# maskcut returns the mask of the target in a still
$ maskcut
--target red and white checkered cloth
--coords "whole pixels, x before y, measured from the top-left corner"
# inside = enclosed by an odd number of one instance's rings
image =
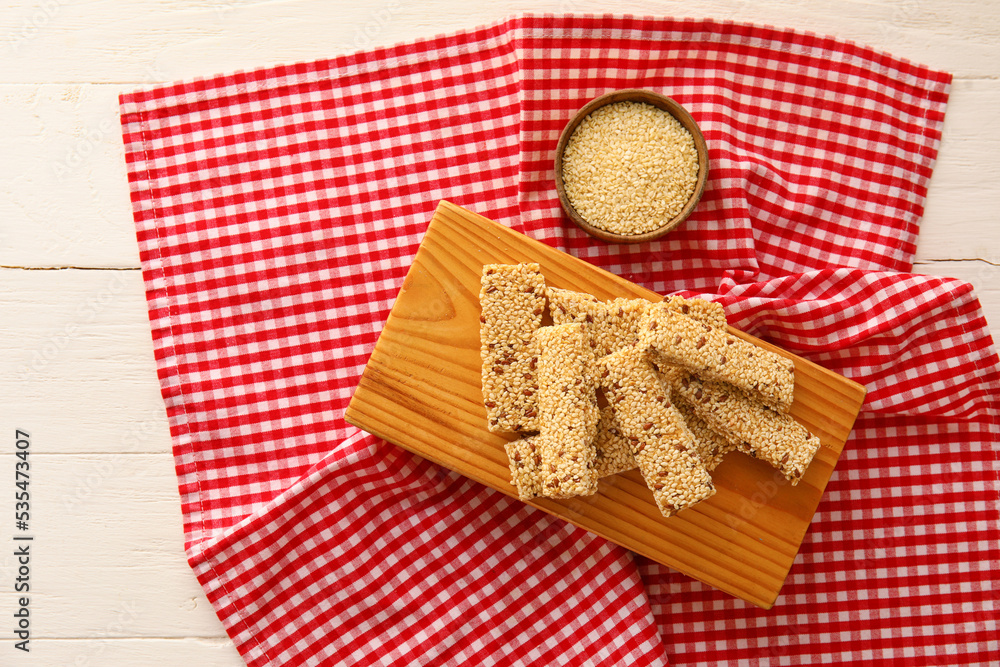
[[[323,61],[186,82],[122,96],[124,140],[158,369],[173,438],[189,561],[248,665],[519,665],[920,664],[996,664],[998,605],[998,360],[976,299],[966,283],[908,274],[939,138],[951,77],[864,47],[800,32],[712,21],[621,17],[524,16],[465,32]],[[658,291],[704,293],[722,301],[733,324],[868,385],[869,397],[776,607],[761,611],[349,427],[341,417],[429,220],[444,197]],[[684,104],[704,129],[711,157],[710,181],[695,216],[665,240],[639,247],[606,245],[581,234],[560,215],[550,168],[558,132],[575,110],[600,93],[627,86],[660,90]]]

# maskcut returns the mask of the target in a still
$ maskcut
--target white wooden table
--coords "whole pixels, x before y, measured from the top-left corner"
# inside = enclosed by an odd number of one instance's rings
[[[229,667],[243,664],[186,564],[167,422],[158,390],[127,187],[117,113],[117,94],[145,84],[303,60],[470,27],[520,12],[605,12],[612,5],[582,0],[425,0],[417,8],[392,0],[329,2],[302,0],[133,0],[9,0],[0,7],[0,468],[0,560],[0,648],[0,665],[135,665]],[[925,4],[916,0],[797,2],[792,1],[716,0],[694,6],[689,2],[630,2],[614,5],[614,12],[727,18],[805,29],[869,44],[955,74],[942,146],[926,209],[916,271],[962,278],[974,284],[993,327],[1000,326],[1000,166],[1000,4],[957,0]],[[11,550],[15,429],[29,430],[32,441],[32,653],[15,651],[11,638],[16,564]]]

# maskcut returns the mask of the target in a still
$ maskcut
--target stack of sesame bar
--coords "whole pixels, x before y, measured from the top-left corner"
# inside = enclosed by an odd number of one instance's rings
[[[778,469],[792,485],[797,484],[819,447],[819,440],[788,414],[793,399],[794,367],[790,360],[729,334],[722,306],[709,301],[671,296],[658,303],[635,298],[603,302],[590,295],[546,286],[537,263],[484,265],[482,274],[480,324],[483,397],[490,431],[522,436],[506,445],[513,483],[522,499],[540,497],[565,498],[596,493],[599,479],[638,467],[662,515],[669,517],[716,493],[710,474],[728,452],[736,450],[761,459]],[[542,325],[546,307],[553,323]]]

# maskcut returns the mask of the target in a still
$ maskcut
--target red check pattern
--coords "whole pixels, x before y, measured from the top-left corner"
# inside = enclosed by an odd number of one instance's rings
[[[523,16],[473,30],[327,60],[174,84],[121,96],[123,134],[158,370],[173,438],[189,561],[248,665],[588,665],[847,664],[988,664],[997,660],[998,462],[998,361],[977,301],[965,283],[908,274],[938,143],[951,77],[867,48],[802,32],[713,21],[623,17]],[[341,417],[435,206],[444,197],[660,292],[686,290],[720,299],[735,324],[868,385],[869,399],[776,607],[764,613],[347,426]],[[710,181],[697,213],[666,240],[641,247],[612,247],[583,236],[561,216],[552,186],[552,148],[564,122],[586,101],[611,88],[650,87],[679,99],[699,121],[710,147]]]

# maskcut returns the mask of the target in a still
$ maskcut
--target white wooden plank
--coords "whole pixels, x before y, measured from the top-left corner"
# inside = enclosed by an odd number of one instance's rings
[[[246,667],[244,662],[228,638],[188,638],[180,639],[156,638],[101,639],[61,639],[41,637],[30,642],[31,653],[22,655],[14,648],[14,640],[0,640],[0,656],[22,658],[18,664],[31,665],[59,665],[69,667],[136,666],[177,667]]]
[[[31,520],[26,535],[31,535],[30,610],[33,630],[39,637],[221,637],[226,635],[184,557],[181,518],[172,457],[166,454],[78,455],[47,455],[48,444],[31,425],[15,424],[5,417],[0,433],[13,435],[15,428],[32,429],[30,463]],[[12,549],[8,549],[11,527],[3,531],[5,547],[0,558],[0,597],[6,614],[13,601],[16,564]],[[15,458],[11,452],[0,454],[0,477],[13,480]]]
[[[1,269],[0,278],[0,403],[10,410],[5,415],[34,430],[49,452],[170,452],[166,415],[158,384],[140,271],[36,271]]]
[[[383,45],[487,23],[520,12],[627,13],[684,16],[707,16],[801,28],[877,46],[897,55],[952,71],[962,76],[988,76],[995,73],[996,44],[1000,33],[1000,8],[994,3],[954,0],[943,5],[902,0],[828,2],[709,0],[694,7],[683,1],[626,0],[613,6],[594,0],[501,0],[475,4],[462,0],[431,0],[413,4],[390,0],[333,4],[319,0],[256,1],[248,0],[145,0],[123,3],[110,0],[9,0],[0,16],[0,82],[136,82],[184,78],[271,64],[321,58],[362,47]]]
[[[1000,225],[996,224],[1000,203],[1000,120],[1000,79],[985,80],[958,80],[954,82],[945,121],[939,158],[931,182],[917,248],[917,260],[979,258],[1000,264]],[[994,62],[1000,74],[1000,52]]]
[[[69,85],[0,85],[0,152],[5,156],[0,162],[0,266],[75,266],[138,267],[139,259],[132,219],[118,111],[119,86]]]

